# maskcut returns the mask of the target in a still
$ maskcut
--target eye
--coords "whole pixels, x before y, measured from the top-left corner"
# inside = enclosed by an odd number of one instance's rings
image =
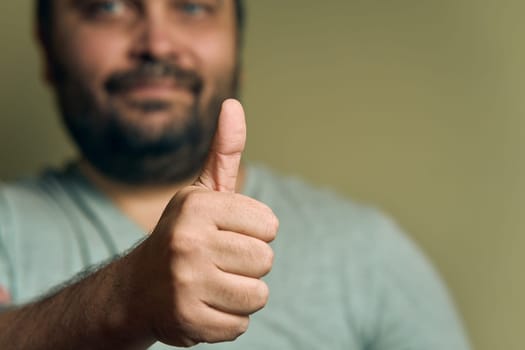
[[[214,11],[215,5],[215,1],[208,1],[210,2],[202,1],[180,1],[176,6],[183,14],[188,16],[197,17],[203,16],[209,14]]]
[[[182,5],[182,10],[188,14],[195,15],[197,15],[201,13],[205,10],[203,6],[199,4],[193,3],[186,3]]]
[[[101,3],[99,7],[100,7],[100,11],[102,11],[108,13],[112,13],[112,14],[121,12],[123,9],[123,4],[120,2],[114,1],[108,2],[110,1],[102,3]]]
[[[96,1],[92,2],[87,5],[86,10],[87,14],[94,17],[99,16],[116,16],[120,15],[124,13],[126,9],[126,4],[121,0],[108,0],[104,1]]]

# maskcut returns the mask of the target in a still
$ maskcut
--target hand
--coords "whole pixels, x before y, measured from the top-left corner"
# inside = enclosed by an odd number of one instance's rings
[[[244,112],[240,103],[234,100],[227,100],[223,104],[215,137],[206,163],[200,175],[194,184],[180,190],[167,206],[160,220],[150,237],[130,255],[134,257],[138,267],[134,273],[136,280],[135,290],[140,290],[140,304],[132,307],[143,307],[142,311],[152,328],[156,339],[168,344],[178,346],[191,346],[200,342],[217,342],[233,340],[246,331],[250,315],[265,306],[268,298],[268,286],[260,279],[270,271],[273,261],[273,252],[267,242],[274,240],[279,222],[269,207],[251,198],[235,193],[236,180],[246,137]]]
[[[9,293],[5,288],[0,285],[0,307],[9,305],[11,301],[11,298]]]

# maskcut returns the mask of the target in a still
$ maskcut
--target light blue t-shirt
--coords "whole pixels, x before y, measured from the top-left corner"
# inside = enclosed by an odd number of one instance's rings
[[[377,211],[341,198],[329,191],[315,189],[296,179],[282,177],[261,166],[249,166],[243,193],[269,205],[281,221],[278,237],[272,244],[275,254],[274,268],[265,280],[269,286],[271,295],[267,307],[252,316],[249,331],[234,342],[211,345],[200,344],[197,349],[290,350],[326,349],[365,350],[465,350],[469,348],[463,329],[445,289],[437,274],[417,248],[392,221]],[[0,284],[8,288],[15,303],[20,304],[39,296],[89,266],[100,262],[133,246],[145,233],[120,211],[99,191],[82,176],[75,165],[61,171],[49,171],[38,177],[0,186]],[[170,349],[162,344],[156,344],[152,349]]]

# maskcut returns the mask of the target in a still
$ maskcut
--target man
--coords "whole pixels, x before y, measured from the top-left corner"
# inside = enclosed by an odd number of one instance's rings
[[[50,171],[37,178],[4,185],[0,190],[0,282],[13,303],[0,314],[0,349],[138,349],[196,345],[212,349],[468,349],[460,325],[445,292],[431,267],[393,223],[370,208],[362,207],[292,179],[284,179],[263,168],[240,164],[246,136],[244,113],[237,97],[243,19],[241,1],[227,0],[39,0],[39,36],[46,59],[46,76],[55,90],[62,117],[83,157],[62,171]],[[84,273],[65,284],[59,284],[88,267]],[[45,290],[58,285],[50,294]],[[279,238],[274,241],[279,224]]]

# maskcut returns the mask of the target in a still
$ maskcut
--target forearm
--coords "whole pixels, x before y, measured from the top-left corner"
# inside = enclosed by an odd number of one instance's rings
[[[146,349],[153,341],[147,333],[147,327],[142,326],[140,318],[130,314],[131,307],[128,307],[130,288],[126,275],[121,268],[126,261],[118,260],[81,280],[39,301],[20,307],[14,308],[0,315],[0,349],[34,350],[61,349]]]

